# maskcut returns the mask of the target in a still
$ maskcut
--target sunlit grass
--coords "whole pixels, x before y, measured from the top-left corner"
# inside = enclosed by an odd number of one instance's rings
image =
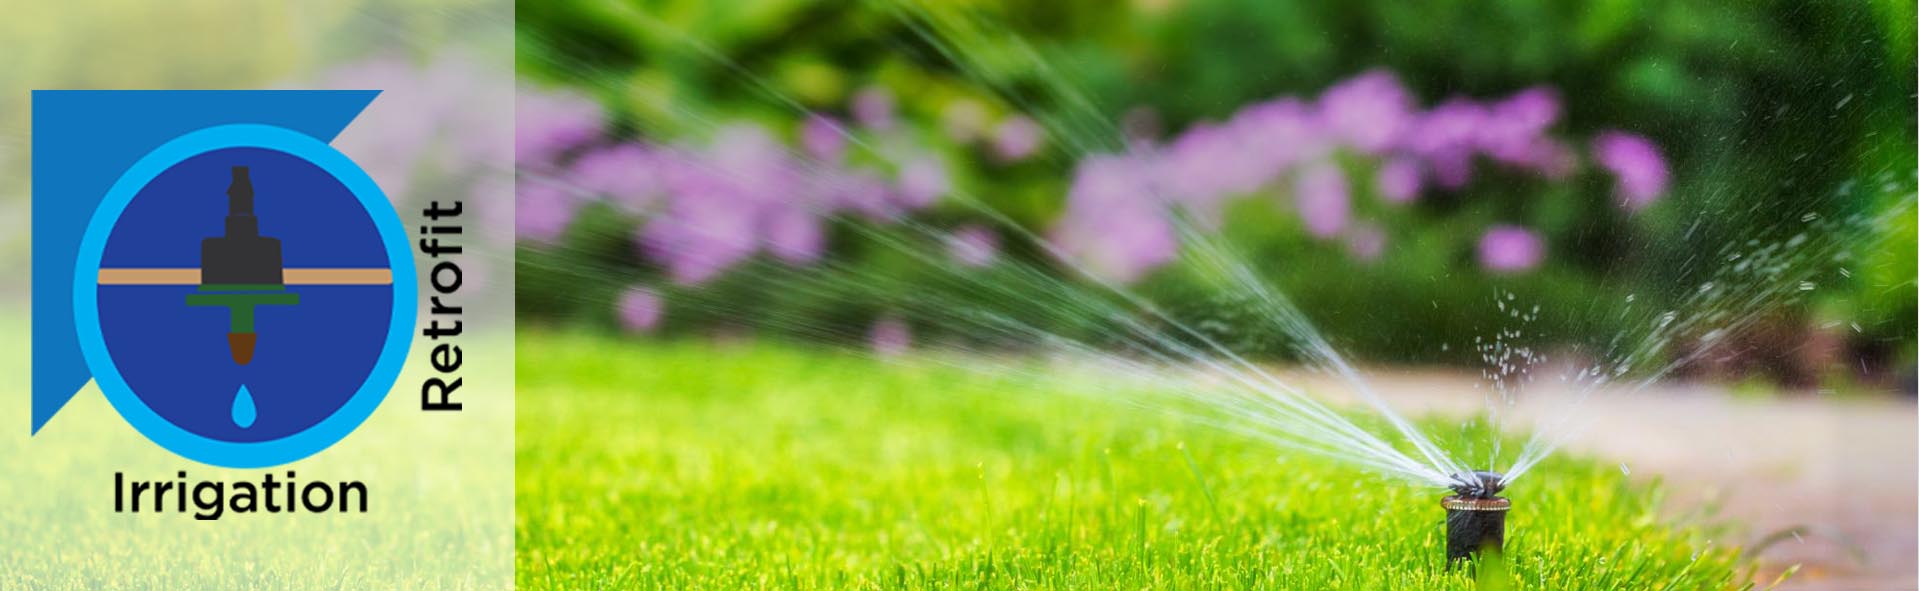
[[[520,337],[518,581],[523,588],[696,588],[1471,589],[1470,575],[1443,570],[1440,492],[1380,481],[1323,460],[1300,457],[1169,417],[1048,393],[1050,380],[989,377],[922,360],[882,363],[855,354],[767,344],[629,344],[601,337],[534,332]],[[1598,462],[1556,458],[1513,489],[1506,583],[1522,589],[1726,589],[1744,586],[1751,569],[1709,529],[1661,520],[1657,492]]]

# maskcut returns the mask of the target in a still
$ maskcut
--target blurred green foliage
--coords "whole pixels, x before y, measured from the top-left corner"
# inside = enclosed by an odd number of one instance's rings
[[[1892,230],[1824,232],[1815,241],[1884,241],[1860,260],[1821,271],[1811,301],[1762,311],[1791,335],[1837,324],[1851,348],[1905,366],[1912,360],[1915,325],[1913,195],[1915,150],[1914,7],[1910,2],[1837,3],[1616,0],[1582,3],[1456,1],[1335,3],[1246,0],[1138,0],[1124,4],[1086,1],[828,2],[777,0],[746,2],[562,0],[519,3],[521,76],[582,89],[607,103],[623,130],[656,139],[699,137],[714,121],[753,120],[792,134],[805,110],[842,114],[853,91],[877,84],[900,96],[900,114],[951,167],[955,185],[1042,236],[1060,210],[1074,163],[1083,153],[1124,149],[1118,125],[1148,108],[1161,137],[1276,95],[1309,95],[1367,68],[1390,68],[1428,105],[1456,96],[1494,97],[1539,84],[1559,89],[1565,111],[1557,130],[1575,140],[1612,127],[1650,135],[1673,164],[1674,186],[1663,202],[1631,216],[1617,210],[1601,177],[1565,185],[1484,173],[1464,190],[1428,195],[1413,209],[1366,211],[1388,228],[1388,253],[1371,265],[1352,262],[1338,244],[1308,241],[1286,214],[1239,209],[1226,231],[1339,345],[1366,358],[1477,363],[1470,341],[1512,324],[1492,302],[1496,292],[1514,292],[1545,310],[1528,336],[1554,343],[1597,343],[1625,332],[1616,302],[1631,294],[1647,309],[1673,304],[1722,266],[1700,255],[1752,240],[1780,241],[1805,227],[1806,217],[1893,216]],[[649,273],[614,227],[553,252],[522,252],[521,307],[528,315],[605,319],[613,296],[635,279],[605,269]],[[774,319],[795,309],[837,309],[814,320],[856,332],[890,299],[883,284],[848,287],[875,304],[834,307],[765,291],[766,284],[740,278],[701,288],[690,299],[727,304],[722,315],[673,308],[670,326]],[[993,115],[1028,112],[1046,122],[1053,135],[1040,158],[1006,166],[975,146],[943,141],[937,130],[943,109],[957,100],[979,101]],[[1545,268],[1516,278],[1488,276],[1471,265],[1471,238],[1496,221],[1541,228],[1551,248]],[[836,232],[835,255],[910,291],[915,262],[863,250]],[[1164,273],[1140,288],[1163,298],[1192,291]],[[932,215],[937,225],[977,219],[961,207]],[[1013,239],[1014,252],[1036,250]],[[1793,348],[1792,336],[1770,346]]]

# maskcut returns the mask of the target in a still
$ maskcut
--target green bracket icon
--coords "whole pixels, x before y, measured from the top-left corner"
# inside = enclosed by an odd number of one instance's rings
[[[241,365],[250,363],[257,338],[255,330],[255,307],[265,305],[297,305],[300,300],[299,294],[286,291],[283,285],[214,284],[200,286],[201,293],[189,294],[186,299],[186,305],[200,307],[225,307],[229,310],[230,324],[228,336],[230,351],[235,362]]]

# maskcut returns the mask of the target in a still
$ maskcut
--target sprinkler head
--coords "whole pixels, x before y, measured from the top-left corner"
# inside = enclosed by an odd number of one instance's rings
[[[1448,487],[1462,497],[1481,499],[1489,499],[1493,498],[1504,489],[1503,475],[1496,472],[1482,470],[1451,475],[1453,483]]]
[[[1505,515],[1511,507],[1510,500],[1496,496],[1504,488],[1502,475],[1488,470],[1453,475],[1454,484],[1449,487],[1457,494],[1442,498],[1442,505],[1447,511],[1446,529],[1447,535],[1447,568],[1452,568],[1460,563],[1474,558],[1483,551],[1490,550],[1496,552],[1503,550]]]

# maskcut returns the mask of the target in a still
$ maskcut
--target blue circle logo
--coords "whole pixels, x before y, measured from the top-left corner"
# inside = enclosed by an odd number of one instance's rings
[[[351,433],[378,407],[394,383],[407,355],[415,322],[417,295],[409,240],[396,212],[377,185],[349,158],[315,138],[279,127],[247,124],[212,127],[178,137],[140,158],[110,189],[82,236],[74,281],[74,315],[82,352],[100,387],[116,410],[145,437],[186,458],[223,467],[254,468],[288,463],[322,451]]]

